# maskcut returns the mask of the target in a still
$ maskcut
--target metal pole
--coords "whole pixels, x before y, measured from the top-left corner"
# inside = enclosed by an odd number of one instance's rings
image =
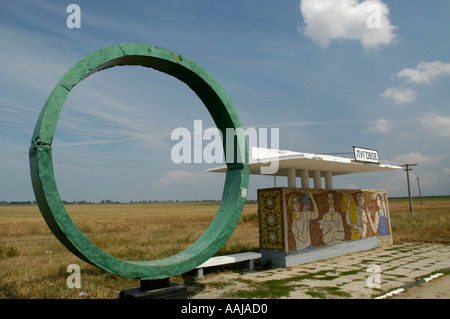
[[[408,193],[409,199],[410,211],[411,215],[413,213],[412,202],[411,194],[410,189],[409,172],[409,171],[413,169],[410,169],[409,166],[417,166],[417,164],[405,164],[400,166],[406,166],[405,170],[407,174],[407,181]]]
[[[421,203],[422,205],[423,203],[421,191],[420,184],[418,176],[416,176],[418,185],[419,192]]]
[[[413,213],[412,202],[411,194],[410,189],[409,172],[408,165],[406,171],[407,175],[407,179],[408,193],[409,199],[410,211],[411,215]]]

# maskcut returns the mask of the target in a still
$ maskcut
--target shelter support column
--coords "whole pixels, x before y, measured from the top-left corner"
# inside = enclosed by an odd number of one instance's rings
[[[304,188],[309,188],[309,171],[306,169],[302,169],[301,171],[300,169],[301,183],[301,187]]]
[[[319,189],[323,188],[322,187],[321,178],[321,172],[319,171],[313,171],[314,184],[314,188]]]
[[[327,189],[331,189],[333,188],[332,177],[332,172],[330,171],[326,171],[325,174],[325,188]]]
[[[288,168],[287,171],[288,183],[288,187],[292,188],[296,188],[296,172],[295,168]]]

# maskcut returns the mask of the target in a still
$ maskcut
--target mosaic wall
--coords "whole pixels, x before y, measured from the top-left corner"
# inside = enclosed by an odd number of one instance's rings
[[[280,250],[286,253],[297,251],[307,248],[317,247],[352,240],[375,236],[390,236],[391,231],[387,197],[385,190],[333,190],[289,188],[258,189],[260,244],[260,248]]]

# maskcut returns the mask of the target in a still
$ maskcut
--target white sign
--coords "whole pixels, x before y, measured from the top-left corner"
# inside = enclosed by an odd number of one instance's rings
[[[356,161],[366,162],[375,163],[379,163],[379,160],[378,151],[374,150],[366,149],[354,146],[354,156]]]

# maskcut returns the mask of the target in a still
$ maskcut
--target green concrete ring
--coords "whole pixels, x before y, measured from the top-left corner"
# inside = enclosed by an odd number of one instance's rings
[[[36,200],[42,215],[50,229],[61,243],[74,254],[83,260],[104,270],[122,277],[146,280],[169,278],[190,271],[210,258],[224,245],[236,227],[243,209],[247,192],[249,174],[247,148],[243,131],[238,116],[231,102],[215,79],[193,61],[164,49],[140,43],[126,43],[101,49],[90,54],[75,64],[62,78],[56,86],[47,100],[39,116],[32,139],[29,153],[31,178]],[[185,83],[196,93],[206,106],[221,132],[225,132],[227,128],[234,128],[236,135],[234,142],[235,155],[233,163],[227,163],[227,170],[222,199],[217,214],[204,234],[188,248],[180,253],[164,259],[148,261],[124,261],[107,254],[91,242],[74,223],[65,209],[58,192],[55,180],[52,159],[52,141],[61,109],[71,89],[83,79],[98,71],[121,65],[138,65],[155,69],[175,77]],[[245,159],[237,160],[237,147],[245,151]],[[226,134],[223,134],[223,144],[226,156]]]

